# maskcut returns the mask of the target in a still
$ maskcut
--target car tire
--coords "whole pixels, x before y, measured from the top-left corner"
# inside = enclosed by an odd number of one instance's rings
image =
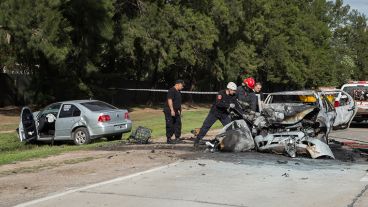
[[[75,145],[80,145],[89,144],[91,141],[89,133],[87,128],[83,127],[79,127],[81,128],[77,128],[73,133],[73,140]]]
[[[115,135],[114,135],[106,137],[108,141],[121,140],[122,138],[122,134],[117,134]]]

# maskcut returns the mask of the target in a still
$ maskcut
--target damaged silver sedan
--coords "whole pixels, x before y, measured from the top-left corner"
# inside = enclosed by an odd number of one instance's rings
[[[255,148],[258,151],[286,154],[292,157],[303,154],[307,154],[313,158],[325,157],[334,158],[334,156],[328,145],[328,136],[332,129],[346,128],[341,126],[348,126],[356,113],[355,103],[352,97],[342,91],[332,91],[328,92],[312,91],[296,91],[272,93],[268,95],[263,106],[261,113],[253,114],[242,110],[234,109],[241,119],[236,120],[225,126],[218,136],[216,137],[217,147],[220,151],[233,151],[237,152],[250,150]],[[339,105],[340,108],[335,108],[332,102],[337,101],[335,97],[341,97],[342,92],[345,99],[345,105]]]

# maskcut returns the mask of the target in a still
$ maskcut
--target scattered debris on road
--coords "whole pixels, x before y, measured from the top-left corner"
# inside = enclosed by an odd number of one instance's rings
[[[282,174],[283,177],[287,177],[291,176],[287,173]]]

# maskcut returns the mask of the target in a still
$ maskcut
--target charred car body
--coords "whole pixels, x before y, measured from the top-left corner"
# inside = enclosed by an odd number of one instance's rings
[[[311,91],[291,91],[289,92],[281,92],[269,94],[265,101],[261,113],[255,113],[251,114],[245,110],[235,108],[229,109],[234,112],[232,117],[236,120],[224,127],[216,139],[218,149],[224,151],[245,151],[254,148],[259,151],[267,151],[279,153],[286,153],[293,158],[298,154],[308,154],[313,158],[324,157],[322,156],[334,158],[333,154],[328,146],[328,136],[332,129],[350,123],[356,112],[355,102],[347,93],[346,96],[349,100],[344,108],[335,108],[331,102],[335,97],[333,92]]]

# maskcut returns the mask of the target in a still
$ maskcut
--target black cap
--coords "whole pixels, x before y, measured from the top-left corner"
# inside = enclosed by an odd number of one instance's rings
[[[183,80],[179,79],[180,80],[176,80],[175,83],[176,84],[182,84],[184,87],[185,83]]]

